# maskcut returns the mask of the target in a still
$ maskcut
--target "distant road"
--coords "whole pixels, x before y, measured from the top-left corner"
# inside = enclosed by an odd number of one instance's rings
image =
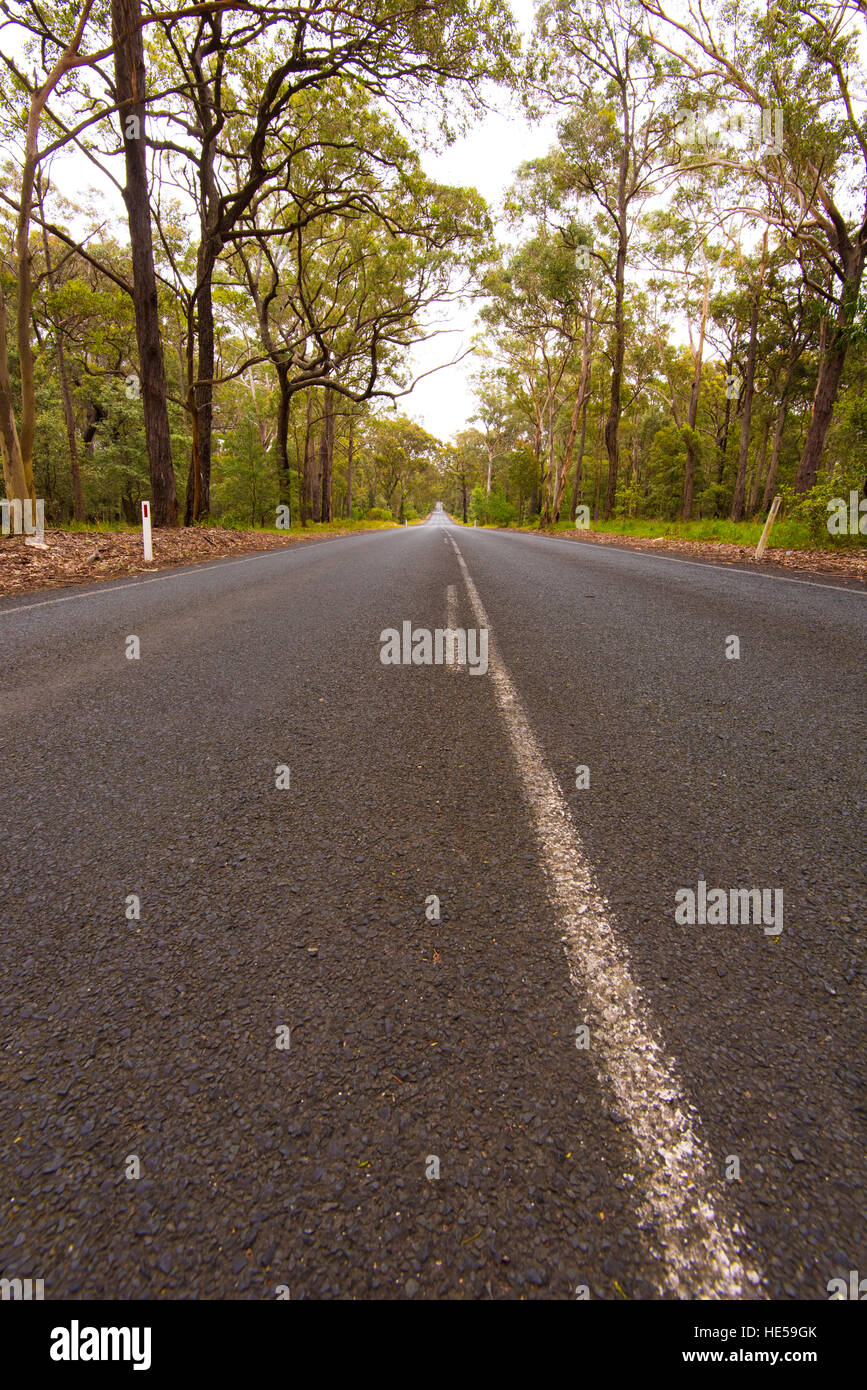
[[[826,1299],[829,1279],[866,1269],[864,983],[865,648],[867,597],[855,588],[454,525],[442,514],[419,526],[0,603],[3,780],[0,784],[0,1078],[6,1218],[0,1227],[0,1276],[44,1277],[46,1297],[199,1298],[424,1297],[747,1297]],[[433,665],[383,665],[381,633],[488,628],[487,674]],[[783,890],[783,927],[677,923],[676,893],[712,888]]]

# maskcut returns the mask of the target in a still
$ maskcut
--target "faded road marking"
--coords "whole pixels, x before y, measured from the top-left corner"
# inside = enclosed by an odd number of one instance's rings
[[[603,1087],[608,1089],[632,1136],[637,1158],[636,1186],[642,1218],[653,1225],[648,1245],[661,1264],[661,1289],[680,1298],[741,1298],[758,1293],[759,1274],[745,1269],[736,1239],[739,1229],[723,1213],[724,1189],[712,1170],[711,1158],[698,1135],[699,1118],[685,1097],[681,1081],[654,1028],[649,1009],[631,975],[628,952],[610,923],[610,910],[600,892],[565,799],[522,708],[517,692],[500,655],[487,615],[456,542],[451,537],[477,623],[489,629],[489,671],[530,810],[573,983],[583,996],[591,1039],[588,1057],[595,1058]]]

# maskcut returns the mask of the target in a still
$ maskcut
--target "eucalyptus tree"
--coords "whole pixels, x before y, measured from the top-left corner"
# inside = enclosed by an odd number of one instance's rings
[[[764,295],[764,302],[772,310],[777,330],[769,343],[767,374],[777,404],[771,455],[765,482],[762,509],[767,510],[774,496],[785,429],[791,402],[798,388],[798,376],[804,377],[801,365],[807,345],[814,340],[818,306],[808,293],[804,282],[792,275],[789,266],[773,266]]]
[[[175,526],[179,521],[168,412],[166,376],[158,308],[157,284],[149,203],[149,185],[146,148],[147,93],[141,0],[111,0],[111,29],[114,54],[114,89],[124,153],[126,182],[122,193],[126,205],[132,257],[132,288],[135,311],[142,409],[148,448],[153,521],[156,526]]]
[[[708,189],[700,182],[689,181],[680,186],[668,206],[648,213],[645,220],[647,239],[643,250],[652,272],[649,284],[659,294],[669,319],[686,320],[691,371],[687,406],[682,415],[678,408],[676,392],[671,392],[670,406],[676,426],[682,431],[685,444],[685,463],[681,515],[687,522],[692,516],[698,447],[697,424],[706,345],[711,291],[721,253],[720,243],[709,240],[718,221]]]
[[[542,462],[541,440],[545,439],[544,464],[540,472],[542,525],[559,517],[589,366],[589,322],[592,315],[593,287],[586,263],[566,238],[543,229],[519,246],[507,262],[486,273],[481,288],[488,300],[479,317],[493,332],[497,354],[522,369],[534,407],[538,458]],[[582,342],[582,383],[572,417],[565,460],[559,467],[556,456],[556,428],[564,379],[578,344]]]
[[[487,459],[485,493],[488,497],[492,490],[494,463],[514,434],[515,410],[507,392],[503,367],[481,367],[473,378],[474,394],[479,407],[473,418],[481,423]]]
[[[441,120],[447,124],[480,105],[479,89],[484,78],[509,79],[517,46],[511,14],[501,0],[306,0],[290,3],[206,5],[196,17],[161,17],[159,49],[152,60],[171,96],[153,112],[165,133],[150,138],[196,205],[197,263],[193,300],[196,313],[197,352],[195,389],[196,443],[187,489],[186,519],[195,519],[208,511],[215,354],[212,284],[218,258],[236,239],[238,231],[264,189],[290,186],[295,149],[295,118],[298,99],[313,88],[328,92],[339,103],[341,80],[352,80],[377,101],[413,114],[426,102],[439,103]]]
[[[395,400],[408,389],[407,349],[429,334],[429,311],[459,297],[473,285],[478,265],[487,255],[492,229],[484,203],[474,191],[438,185],[424,174],[418,156],[358,87],[343,82],[339,104],[315,99],[289,187],[260,197],[237,229],[234,257],[257,314],[262,345],[277,374],[280,398],[276,446],[284,493],[289,491],[288,426],[292,396],[321,387],[324,399],[323,435],[331,433],[337,399],[357,404],[380,397]],[[331,445],[326,442],[319,460],[330,468]],[[330,487],[323,490],[326,518],[330,520]]]
[[[361,441],[364,456],[369,505],[373,508],[380,497],[387,508],[395,510],[395,499],[398,519],[403,521],[407,496],[416,483],[432,470],[442,465],[445,447],[417,423],[401,415],[386,416],[377,414],[368,417],[363,429]]]
[[[811,413],[794,486],[804,492],[814,486],[840,388],[848,351],[858,328],[860,295],[867,252],[867,125],[863,103],[866,12],[862,0],[776,0],[768,6],[737,0],[707,6],[691,2],[684,10],[663,0],[641,0],[643,10],[658,26],[653,36],[659,50],[675,57],[689,77],[693,104],[701,97],[717,100],[721,93],[750,113],[756,137],[737,155],[765,197],[746,201],[741,210],[772,228],[776,240],[793,239],[802,257],[802,275],[811,293],[824,303],[824,323],[818,375]],[[709,150],[708,160],[732,159],[732,152]]]
[[[637,5],[627,0],[545,0],[538,10],[533,62],[537,79],[552,101],[569,110],[560,127],[560,146],[556,156],[556,176],[562,196],[593,205],[604,219],[611,248],[610,254],[599,253],[613,291],[610,356],[611,370],[605,437],[609,468],[603,513],[607,519],[614,511],[619,467],[619,430],[622,407],[623,366],[627,339],[627,266],[633,234],[649,198],[662,192],[672,176],[673,161],[670,138],[669,83],[675,65],[640,32]]]
[[[29,43],[30,54],[42,59],[32,79],[24,74],[10,50],[0,49],[9,84],[2,99],[3,132],[20,146],[16,198],[11,199],[17,215],[9,263],[15,283],[16,309],[16,341],[20,387],[20,416],[17,422],[10,368],[7,292],[0,284],[0,441],[6,496],[22,501],[35,499],[33,463],[36,411],[33,350],[31,332],[33,285],[30,236],[37,177],[41,160],[58,145],[57,139],[41,149],[40,137],[50,100],[75,69],[93,64],[93,55],[81,52],[94,0],[86,0],[73,17],[63,16],[57,33],[52,31],[48,45]],[[7,12],[1,27],[16,27],[27,35],[37,34],[38,7],[32,3]]]

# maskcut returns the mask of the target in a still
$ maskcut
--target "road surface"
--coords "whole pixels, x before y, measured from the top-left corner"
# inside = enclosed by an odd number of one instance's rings
[[[4,1190],[0,1275],[44,1278],[46,1298],[576,1298],[738,1297],[827,1299],[828,1280],[866,1267],[864,1171],[864,681],[865,595],[845,587],[542,538],[459,528],[437,514],[425,525],[0,603],[3,858],[0,864],[0,1048]],[[488,628],[488,670],[382,662],[382,632]],[[783,925],[677,922],[678,892],[782,889]]]

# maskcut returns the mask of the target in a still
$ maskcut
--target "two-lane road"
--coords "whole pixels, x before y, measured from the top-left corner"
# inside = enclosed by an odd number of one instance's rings
[[[47,1297],[267,1297],[288,1286],[292,1297],[575,1297],[724,1296],[827,1299],[827,1280],[867,1266],[863,1031],[865,595],[837,586],[520,535],[464,530],[435,515],[426,525],[0,604],[2,747],[0,902],[0,1075],[4,1185],[0,1276],[44,1277]],[[488,627],[489,663],[484,676],[435,664],[383,665],[381,633]],[[783,891],[782,932],[762,923],[677,922],[675,896],[700,887]]]

